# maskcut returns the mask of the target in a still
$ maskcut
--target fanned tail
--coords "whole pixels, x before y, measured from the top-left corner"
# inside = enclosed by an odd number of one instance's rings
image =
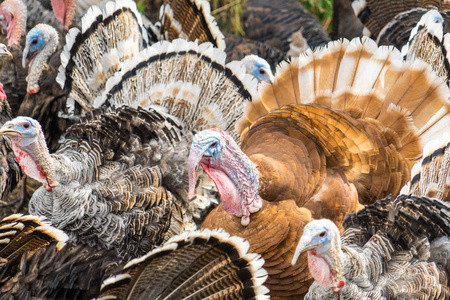
[[[77,28],[72,28],[66,36],[66,44],[61,54],[61,64],[56,81],[69,92],[68,111],[74,110],[74,101],[86,111],[91,111],[92,109],[89,99],[94,98],[101,93],[107,80],[118,70],[121,63],[137,55],[148,43],[148,34],[142,23],[140,14],[137,10],[135,2],[128,0],[115,0],[107,3],[103,11],[96,6],[90,7],[81,21],[81,31]]]
[[[131,261],[126,265],[122,274],[118,274],[104,281],[99,299],[230,299],[268,299],[268,289],[263,285],[267,277],[267,273],[262,267],[264,261],[259,255],[248,253],[249,243],[238,237],[231,237],[222,230],[216,231],[203,230],[203,231],[187,233],[172,238],[165,246],[161,247],[140,258]]]
[[[401,188],[409,179],[409,173],[414,163],[420,158],[422,151],[422,144],[440,137],[450,124],[450,104],[447,100],[450,95],[448,87],[431,69],[427,64],[419,60],[403,62],[399,51],[391,47],[378,47],[373,40],[356,38],[349,42],[347,40],[330,42],[327,47],[314,51],[307,51],[297,59],[280,64],[273,85],[263,85],[260,100],[256,99],[247,105],[246,119],[239,121],[237,128],[243,138],[265,121],[260,120],[272,118],[277,113],[288,115],[287,110],[296,111],[316,126],[310,133],[323,148],[327,157],[327,167],[338,165],[346,169],[348,178],[354,182],[361,200],[370,202],[386,196],[390,193],[397,195]],[[291,108],[282,109],[290,103]],[[302,130],[309,131],[307,125]],[[325,114],[329,119],[322,119]],[[317,112],[323,110],[322,114]]]
[[[121,265],[121,261],[115,252],[84,245],[74,245],[66,242],[69,238],[64,232],[54,227],[42,217],[15,214],[3,219],[0,223],[0,279],[1,283],[0,298],[5,299],[53,299],[57,298],[72,299],[90,299],[98,295],[101,283],[107,277]]]
[[[353,0],[352,5],[354,12],[365,26],[363,32],[364,35],[373,37],[374,38],[378,37],[383,28],[400,13],[420,7],[424,8],[432,6],[440,10],[450,10],[450,2],[447,0],[383,0]]]
[[[215,20],[211,13],[210,5],[208,1],[202,0],[166,0],[161,8],[160,15],[161,28],[160,28],[162,36],[167,40],[172,41],[179,38],[186,39],[190,41],[198,40],[199,43],[210,42],[216,47],[222,50],[225,50],[225,42],[224,37],[217,25]]]
[[[234,130],[236,121],[242,116],[244,105],[256,95],[256,82],[251,75],[246,74],[244,65],[239,62],[233,62],[225,65],[225,52],[208,43],[200,44],[180,39],[171,42],[164,41],[144,50],[135,58],[123,64],[121,71],[116,73],[107,83],[104,93],[91,101],[95,107],[128,105],[145,107],[156,106],[164,107],[167,113],[182,120],[185,131],[201,130],[213,127],[218,127],[229,132],[236,137]]]
[[[62,231],[51,226],[49,222],[45,221],[45,217],[40,217],[29,215],[14,214],[7,217],[0,221],[0,259],[5,259],[8,261],[12,261],[16,258],[20,257],[24,252],[32,253],[41,247],[49,244],[54,241],[58,241],[57,247],[62,248],[69,237]]]
[[[421,242],[425,237],[431,242],[436,239],[450,234],[450,209],[447,204],[438,200],[424,197],[420,197],[400,195],[393,202],[390,196],[364,208],[357,213],[350,213],[343,224],[347,231],[353,228],[358,228],[363,236],[367,240],[381,230],[387,232],[389,236],[393,241],[404,249],[414,249],[411,247],[426,246]],[[418,256],[420,257],[424,251],[430,251],[426,247],[415,249]],[[351,244],[351,239],[347,241]]]

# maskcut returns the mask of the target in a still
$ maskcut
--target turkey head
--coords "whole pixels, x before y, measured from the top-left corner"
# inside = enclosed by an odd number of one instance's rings
[[[262,198],[258,195],[259,183],[259,175],[256,167],[252,162],[239,148],[239,147],[230,135],[217,128],[213,128],[199,132],[194,137],[189,158],[189,198],[193,198],[196,180],[195,169],[198,163],[214,182],[220,194],[223,207],[228,213],[233,215],[242,216],[241,223],[244,227],[250,223],[250,214],[259,211],[262,205]]]
[[[38,81],[41,75],[43,70],[47,67],[46,63],[50,55],[54,53],[59,42],[59,38],[58,34],[54,28],[45,24],[38,24],[28,32],[26,39],[26,45],[23,53],[22,64],[25,69],[27,56],[30,56],[29,71],[27,78],[28,85],[27,88],[27,93],[31,95],[37,93],[40,89]]]

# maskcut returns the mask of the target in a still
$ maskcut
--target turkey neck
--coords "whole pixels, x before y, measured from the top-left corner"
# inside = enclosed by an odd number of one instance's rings
[[[47,191],[51,191],[54,186],[55,188],[58,184],[55,180],[55,168],[47,147],[43,133],[40,131],[35,141],[28,145],[27,149],[22,149],[15,144],[14,139],[11,139],[11,144],[18,163],[27,175],[43,183]]]
[[[218,146],[220,154],[214,155],[208,155],[208,149],[212,141],[205,137],[205,142],[199,143],[191,148],[191,153],[189,159],[189,165],[190,197],[192,197],[196,181],[195,168],[199,163],[207,174],[214,182],[220,194],[222,204],[224,209],[227,213],[241,217],[241,223],[244,227],[250,223],[250,214],[259,211],[262,205],[263,199],[258,195],[259,185],[259,176],[257,168],[248,157],[239,148],[233,138],[223,132],[219,132],[215,137],[221,137],[220,147]],[[213,130],[205,134],[211,134]],[[201,133],[196,134],[201,136]]]
[[[29,75],[27,77],[28,84],[27,89],[28,94],[33,94],[39,92],[39,84],[38,82],[41,75],[46,66],[48,59],[55,51],[59,42],[58,36],[53,33],[49,35],[49,39],[43,49],[31,60],[30,65]],[[24,53],[25,56],[28,53]]]
[[[3,26],[7,25],[7,32],[8,46],[11,46],[13,44],[19,45],[19,41],[22,35],[26,29],[27,13],[27,9],[25,4],[20,1],[10,0],[3,3],[2,10],[6,12],[3,15],[5,19],[2,23]]]

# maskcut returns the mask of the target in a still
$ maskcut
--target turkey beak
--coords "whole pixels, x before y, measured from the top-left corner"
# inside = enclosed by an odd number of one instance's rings
[[[7,121],[0,129],[0,135],[13,136],[19,134],[21,133],[15,129],[14,123],[11,122],[11,121]]]
[[[196,168],[197,166],[200,162],[203,157],[205,150],[197,146],[192,145],[191,149],[188,162],[189,176],[189,190],[188,199],[190,200],[194,197],[194,193],[196,186]]]
[[[4,47],[0,47],[0,56],[4,57],[8,57],[12,59],[13,57],[13,56],[10,52],[6,47],[6,46]]]
[[[26,67],[26,61],[29,51],[29,46],[27,45],[23,52],[22,61],[22,65],[25,70]]]
[[[298,244],[291,262],[292,265],[295,265],[301,253],[315,247],[316,246],[313,242],[312,244],[312,238],[308,236],[302,236],[302,238],[300,240],[299,244]]]
[[[25,48],[23,52],[22,61],[22,65],[25,70],[26,67],[26,60],[29,54],[30,47],[29,43]]]
[[[267,71],[268,76],[265,81],[270,84],[273,84],[274,80],[274,76],[271,74],[270,69],[268,73]]]

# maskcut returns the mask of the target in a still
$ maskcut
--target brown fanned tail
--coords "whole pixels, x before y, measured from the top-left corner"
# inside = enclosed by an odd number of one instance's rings
[[[267,273],[262,267],[264,260],[259,255],[248,253],[249,243],[240,238],[230,235],[221,230],[204,230],[193,232],[187,232],[181,235],[173,237],[165,246],[159,248],[140,258],[130,261],[125,267],[123,273],[107,279],[102,285],[100,299],[268,299],[268,290],[263,284],[267,277]]]
[[[403,62],[400,52],[394,48],[384,46],[378,47],[374,41],[368,38],[355,38],[350,42],[346,40],[330,42],[327,47],[314,51],[307,51],[297,59],[283,63],[279,66],[273,85],[263,84],[260,99],[256,99],[247,105],[246,117],[236,125],[242,141],[249,132],[256,130],[261,120],[276,112],[284,114],[282,107],[289,104],[299,110],[301,114],[310,124],[301,129],[312,134],[322,147],[327,159],[327,168],[337,166],[344,167],[348,178],[354,182],[362,203],[375,200],[393,193],[395,196],[409,179],[409,173],[413,165],[421,156],[423,144],[440,136],[450,126],[450,104],[447,100],[450,95],[449,90],[444,81],[436,75],[428,65],[419,59]],[[325,110],[317,115],[316,110]],[[329,120],[321,120],[327,115]]]
[[[62,231],[52,227],[50,223],[46,221],[44,217],[33,216],[31,215],[13,214],[0,221],[0,263],[4,258],[7,261],[11,261],[20,256],[25,252],[32,253],[41,247],[49,244],[54,241],[59,241],[58,248],[62,248],[69,237]]]

